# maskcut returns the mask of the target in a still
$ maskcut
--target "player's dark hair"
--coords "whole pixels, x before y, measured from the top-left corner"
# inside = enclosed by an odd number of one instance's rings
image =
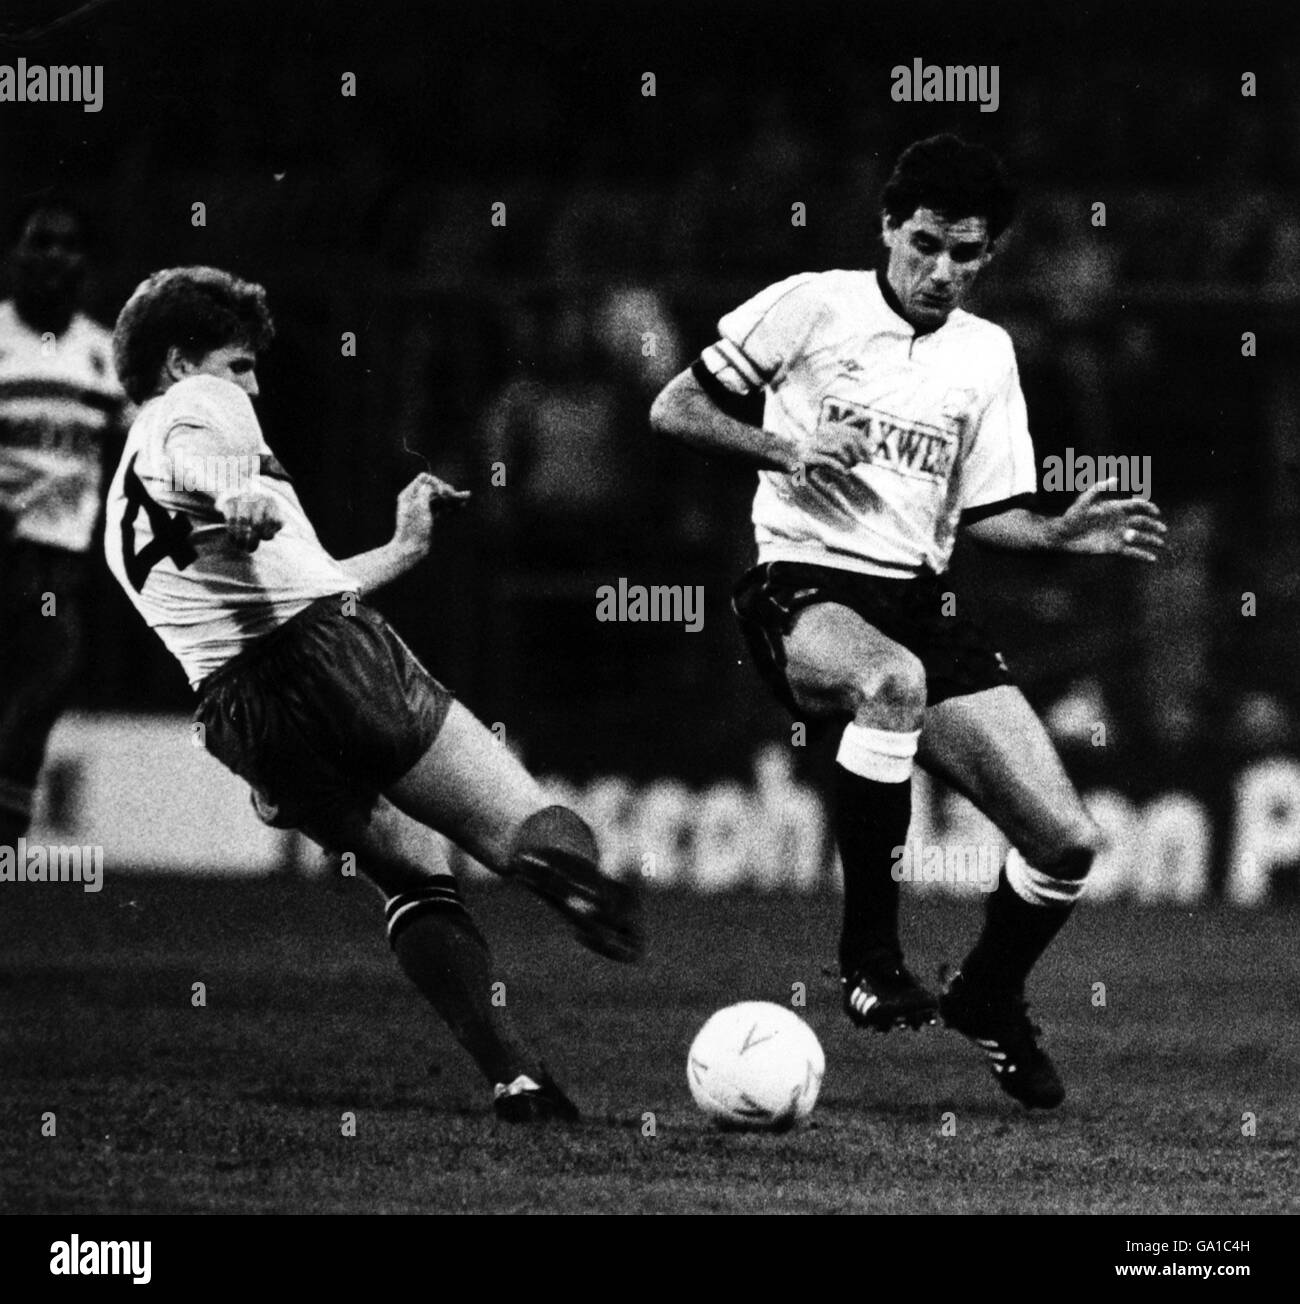
[[[7,230],[6,248],[11,250],[15,248],[22,238],[32,218],[38,214],[55,212],[74,218],[80,232],[82,244],[88,249],[94,244],[97,234],[88,209],[69,193],[61,190],[47,190],[27,196],[13,212]]]
[[[211,351],[238,344],[260,354],[271,342],[275,333],[264,287],[213,267],[196,266],[165,269],[152,274],[135,290],[119,314],[113,333],[114,363],[122,385],[133,402],[141,403],[153,395],[161,369],[171,348],[178,347],[187,358],[196,361]]]
[[[928,208],[950,221],[968,217],[984,217],[992,242],[1009,226],[1014,212],[1016,194],[1003,163],[993,151],[984,146],[970,144],[951,134],[943,134],[912,143],[900,156],[882,194],[882,205],[892,228],[902,224],[919,208]]]

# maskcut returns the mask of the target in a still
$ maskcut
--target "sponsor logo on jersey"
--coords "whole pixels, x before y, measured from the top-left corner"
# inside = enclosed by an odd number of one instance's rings
[[[883,467],[901,474],[938,483],[946,482],[951,472],[959,445],[958,430],[945,430],[933,425],[910,420],[842,398],[828,396],[823,399],[819,415],[818,431],[850,435],[850,445],[860,461],[867,465]]]

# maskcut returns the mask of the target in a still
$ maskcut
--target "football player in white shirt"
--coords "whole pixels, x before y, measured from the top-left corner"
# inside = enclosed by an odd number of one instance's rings
[[[857,1025],[878,1030],[943,1021],[981,1046],[1001,1087],[1028,1107],[1055,1107],[1065,1091],[1027,1016],[1024,980],[1069,914],[1100,844],[1100,832],[1083,807],[1045,730],[1011,679],[1001,655],[961,612],[944,575],[958,530],[994,546],[1158,558],[1166,529],[1155,506],[1140,499],[1102,500],[1110,482],[1088,489],[1059,518],[1036,514],[1027,505],[1038,481],[1012,344],[1006,332],[961,307],[1012,215],[1014,195],[999,159],[983,148],[943,135],[915,143],[902,154],[883,194],[884,269],[799,275],[771,287],[720,319],[720,339],[660,393],[650,414],[653,428],[707,452],[738,458],[760,472],[753,512],[759,562],[738,584],[734,604],[758,667],[791,710],[841,729],[835,770],[834,825],[844,871],[844,922],[839,955],[845,1012]],[[907,840],[914,759],[967,795],[1006,834],[1013,848],[988,903],[982,936],[938,999],[907,970],[898,937],[898,884],[891,873]]]
[[[86,222],[78,209],[66,199],[47,195],[32,201],[17,218],[12,256],[13,296],[0,305],[0,846],[12,846],[28,831],[35,788],[50,733],[77,680],[84,637],[84,604],[101,505],[103,464],[121,443],[123,396],[113,370],[110,333],[76,308],[87,265]]]
[[[435,515],[469,497],[424,473],[398,497],[396,529],[390,543],[340,562],[321,547],[288,477],[263,438],[251,401],[258,394],[256,361],[274,333],[263,289],[213,268],[172,268],[149,277],[123,307],[114,334],[115,358],[128,394],[141,405],[108,496],[106,545],[110,567],[137,609],[179,660],[200,696],[196,716],[208,751],[251,785],[255,810],[268,824],[297,828],[335,854],[348,852],[385,897],[388,938],[403,969],[447,1023],[493,1087],[494,1110],[505,1121],[572,1120],[578,1111],[518,1038],[492,996],[494,974],[488,948],[462,903],[435,828],[491,869],[518,880],[559,909],[587,947],[616,960],[638,959],[641,940],[630,891],[600,874],[594,834],[571,809],[548,803],[531,776],[474,716],[431,676],[364,598],[413,567],[429,552]]]

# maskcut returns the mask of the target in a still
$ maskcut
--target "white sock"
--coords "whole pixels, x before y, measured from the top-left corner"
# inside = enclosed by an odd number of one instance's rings
[[[1007,854],[1005,870],[1007,882],[1016,895],[1031,905],[1060,908],[1072,904],[1079,896],[1083,890],[1085,879],[1061,879],[1030,865],[1013,847]]]
[[[906,782],[910,777],[921,731],[894,731],[872,728],[851,723],[845,728],[837,754],[837,762],[851,773],[873,781],[892,783]]]

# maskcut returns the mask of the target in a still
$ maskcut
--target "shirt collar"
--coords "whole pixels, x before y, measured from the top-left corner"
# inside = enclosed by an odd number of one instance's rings
[[[904,323],[912,331],[914,339],[933,334],[945,325],[946,321],[934,327],[923,329],[914,326],[906,317],[902,304],[888,281],[885,268],[879,266],[876,271],[877,282],[882,296],[886,304]]]

